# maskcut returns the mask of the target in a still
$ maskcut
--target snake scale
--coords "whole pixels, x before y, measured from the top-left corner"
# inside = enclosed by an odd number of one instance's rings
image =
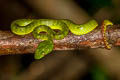
[[[28,34],[32,32],[34,37],[38,39],[40,39],[44,41],[40,42],[35,52],[35,59],[40,59],[52,51],[54,47],[53,40],[54,39],[58,40],[62,39],[67,36],[67,35],[70,30],[73,34],[77,35],[81,35],[86,34],[90,32],[95,29],[98,25],[97,21],[93,19],[93,20],[88,21],[87,23],[81,24],[76,24],[69,20],[65,19],[57,20],[59,19],[20,19],[13,21],[11,25],[11,31],[15,34],[20,35],[24,35]],[[56,29],[60,31],[57,32],[55,31]],[[45,32],[45,34],[44,34],[40,32]]]

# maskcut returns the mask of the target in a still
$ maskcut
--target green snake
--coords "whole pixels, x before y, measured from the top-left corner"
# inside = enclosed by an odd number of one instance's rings
[[[35,56],[34,54],[35,59],[40,59],[52,51],[54,47],[53,40],[54,39],[58,40],[62,39],[67,36],[67,35],[69,31],[70,30],[73,34],[77,35],[81,35],[86,34],[90,32],[95,29],[98,25],[97,21],[93,19],[93,20],[88,21],[87,23],[81,24],[76,24],[69,20],[65,20],[49,19],[20,19],[13,21],[11,25],[11,31],[15,34],[20,35],[24,35],[28,34],[32,32],[34,37],[38,39],[40,39],[44,41],[40,42],[35,52]],[[45,32],[45,34],[44,34],[40,32]],[[55,30],[60,30],[56,32]]]

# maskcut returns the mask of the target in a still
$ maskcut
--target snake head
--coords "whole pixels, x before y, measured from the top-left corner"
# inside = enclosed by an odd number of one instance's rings
[[[35,52],[34,58],[36,59],[40,59],[44,57],[46,55],[50,53],[53,49],[54,45],[52,40],[47,40],[40,42]]]

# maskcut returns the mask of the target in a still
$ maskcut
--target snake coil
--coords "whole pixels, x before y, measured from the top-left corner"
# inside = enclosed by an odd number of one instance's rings
[[[74,34],[77,35],[81,35],[86,34],[90,32],[98,26],[98,22],[97,24],[96,20],[91,20],[84,24],[76,24],[69,20],[62,20],[46,19],[20,19],[13,21],[11,25],[11,29],[14,34],[20,35],[24,35],[28,34],[32,32],[34,37],[38,39],[41,39],[45,41],[40,42],[35,52],[35,59],[40,59],[52,51],[54,47],[53,40],[54,39],[59,40],[64,38],[68,34],[69,30]],[[59,32],[55,32],[54,29],[60,30]],[[39,32],[46,32],[46,34],[43,34]]]

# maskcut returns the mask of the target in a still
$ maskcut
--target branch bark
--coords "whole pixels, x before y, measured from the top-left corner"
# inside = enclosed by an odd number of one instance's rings
[[[10,31],[0,31],[0,55],[17,54],[21,54],[34,53],[34,52],[37,47],[37,46],[42,40],[35,39],[32,34],[30,34],[22,36],[16,35],[14,34]],[[82,36],[75,35],[71,33],[68,34],[64,39],[60,40],[54,40],[54,50],[72,50],[76,49],[93,48],[104,48],[106,47],[104,43],[102,35],[100,26],[96,28],[96,29],[89,33],[85,35],[80,35]],[[109,45],[113,47],[114,46],[120,46],[120,25],[112,25],[114,26],[109,26],[106,32],[107,37],[108,39]]]

